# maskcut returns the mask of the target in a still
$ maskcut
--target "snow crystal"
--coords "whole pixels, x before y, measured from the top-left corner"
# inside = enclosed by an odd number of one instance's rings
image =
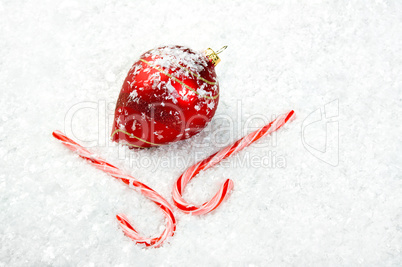
[[[166,84],[166,87],[170,93],[176,92],[175,88],[172,86],[170,78]]]
[[[136,90],[132,90],[129,96],[132,101],[135,101],[137,96],[138,96],[138,94]]]
[[[212,110],[215,106],[215,102],[211,101],[210,100],[207,104],[207,107]]]

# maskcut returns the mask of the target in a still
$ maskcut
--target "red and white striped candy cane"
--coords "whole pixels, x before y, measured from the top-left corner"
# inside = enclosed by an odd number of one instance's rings
[[[284,125],[285,123],[294,118],[294,112],[293,110],[285,114],[280,116],[270,123],[256,131],[255,131],[240,139],[231,145],[215,153],[187,169],[178,179],[175,184],[173,189],[172,196],[174,203],[179,209],[185,213],[195,215],[200,215],[208,213],[217,208],[228,196],[234,185],[232,180],[227,179],[212,199],[199,206],[188,203],[182,196],[184,190],[186,186],[200,171],[205,170],[217,164],[228,157],[248,146],[262,137],[270,134]]]
[[[62,142],[62,144],[78,154],[82,158],[88,160],[91,165],[107,173],[113,177],[120,180],[129,186],[130,188],[135,189],[158,205],[162,210],[167,220],[166,227],[160,236],[151,238],[142,237],[134,228],[130,223],[124,214],[118,214],[116,217],[124,233],[134,241],[139,244],[143,244],[148,247],[159,247],[168,237],[173,236],[176,226],[176,222],[171,205],[160,195],[155,191],[146,185],[140,182],[131,176],[123,173],[121,170],[98,157],[83,147],[64,135],[61,131],[56,131],[52,133],[54,137]]]

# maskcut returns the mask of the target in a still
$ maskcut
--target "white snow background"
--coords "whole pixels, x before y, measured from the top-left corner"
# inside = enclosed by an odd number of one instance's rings
[[[402,1],[130,1],[35,1],[1,0],[0,5],[0,254],[0,266],[195,266],[199,265],[260,266],[402,266],[402,144],[401,137],[402,105]],[[225,178],[234,179],[235,188],[228,200],[214,212],[205,216],[185,215],[176,209],[177,230],[175,235],[159,249],[143,249],[124,235],[115,220],[115,214],[124,212],[143,235],[156,235],[164,228],[163,215],[153,203],[121,183],[91,166],[63,146],[50,135],[53,130],[71,128],[75,131],[73,138],[83,144],[92,145],[90,149],[156,190],[171,202],[171,192],[174,182],[188,166],[220,149],[210,141],[212,132],[225,126],[224,120],[212,122],[210,129],[186,141],[158,148],[134,151],[105,142],[110,134],[114,107],[124,78],[131,66],[143,52],[158,46],[178,44],[201,50],[229,45],[216,69],[220,83],[220,101],[216,116],[234,117],[234,128],[216,134],[223,140],[233,134],[236,139],[250,130],[243,127],[252,115],[273,116],[295,109],[297,118],[277,133],[275,140],[264,138],[259,145],[249,147],[231,159],[249,156],[262,157],[269,151],[285,160],[285,166],[216,166],[198,176],[186,189],[185,198],[195,203],[202,203],[211,197]],[[175,157],[190,159],[180,166],[153,164],[146,168],[134,164],[140,159],[155,160]],[[323,119],[309,126],[304,123],[319,108]],[[81,103],[93,108],[79,109],[66,125],[64,118]],[[212,144],[204,149],[194,145],[194,141]],[[253,126],[261,126],[269,120],[253,120]],[[323,108],[330,102],[328,114],[336,117],[327,118]]]

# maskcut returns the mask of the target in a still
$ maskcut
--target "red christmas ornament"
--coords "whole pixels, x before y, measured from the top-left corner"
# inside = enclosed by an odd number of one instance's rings
[[[149,51],[143,54],[137,62],[133,64],[124,82],[117,102],[112,132],[112,141],[124,143],[132,147],[148,147],[157,146],[176,141],[186,139],[200,132],[208,123],[215,113],[219,99],[219,87],[214,67],[221,61],[217,55],[226,47],[215,53],[210,47],[203,54],[182,46],[164,46]]]

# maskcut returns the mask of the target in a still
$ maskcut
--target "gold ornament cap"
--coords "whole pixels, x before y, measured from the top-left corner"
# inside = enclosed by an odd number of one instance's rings
[[[226,49],[227,47],[228,46],[224,46],[216,52],[213,49],[209,48],[204,51],[205,54],[207,58],[211,61],[214,66],[216,66],[221,60],[218,55],[220,53]]]

